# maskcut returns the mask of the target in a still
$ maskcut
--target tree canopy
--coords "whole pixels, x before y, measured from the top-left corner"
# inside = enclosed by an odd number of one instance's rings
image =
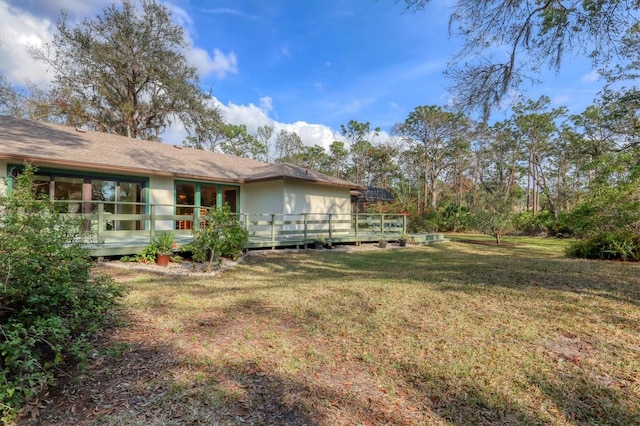
[[[69,26],[66,13],[62,12],[52,44],[30,49],[32,56],[50,66],[55,74],[53,85],[54,105],[58,113],[69,125],[86,126],[99,131],[119,134],[134,138],[157,140],[168,125],[179,120],[192,137],[201,142],[213,138],[213,123],[220,121],[219,111],[208,104],[209,96],[200,89],[197,70],[187,62],[184,52],[187,47],[183,28],[172,22],[170,10],[152,0],[141,0],[140,9],[130,0],[124,0],[121,5],[112,4],[104,7],[101,14],[76,26]]]
[[[462,38],[462,49],[451,59],[447,73],[454,81],[450,88],[458,105],[465,108],[479,108],[486,120],[492,108],[498,105],[509,91],[517,89],[524,80],[537,81],[540,70],[544,68],[559,69],[564,58],[570,55],[586,54],[597,63],[607,67],[611,59],[620,52],[623,41],[636,31],[640,14],[640,3],[636,0],[457,0],[450,18],[450,32]],[[412,11],[423,10],[431,0],[404,0],[407,8]]]

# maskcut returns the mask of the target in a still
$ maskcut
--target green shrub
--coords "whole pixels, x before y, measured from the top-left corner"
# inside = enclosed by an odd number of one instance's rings
[[[566,255],[570,257],[591,259],[610,260],[640,261],[640,235],[629,232],[619,232],[610,234],[605,233],[591,236],[574,242],[566,249]]]
[[[515,215],[513,224],[516,232],[522,235],[527,235],[532,236],[544,234],[550,236],[569,236],[573,234],[573,231],[569,225],[566,215],[560,214],[556,220],[548,210],[544,210],[535,215],[528,211],[520,213]]]
[[[200,229],[193,229],[193,241],[182,247],[182,251],[191,251],[193,259],[198,262],[206,262],[205,271],[208,271],[216,260],[220,263],[221,257],[226,257],[234,259],[238,258],[241,254],[243,248],[248,241],[249,237],[248,233],[242,226],[235,216],[231,211],[229,206],[226,205],[219,209],[213,209],[209,211],[206,217],[206,225]]]
[[[407,230],[409,233],[413,233],[436,232],[440,230],[440,215],[438,211],[434,210],[429,211],[421,214],[412,215],[408,222]]]
[[[77,242],[83,228],[81,219],[60,215],[47,199],[36,199],[32,184],[33,168],[27,166],[23,174],[16,178],[14,187],[6,198],[0,200],[0,328],[0,421],[10,423],[22,405],[54,380],[53,368],[65,362],[82,367],[95,334],[113,321],[114,309],[123,293],[108,277],[89,277],[91,262],[87,251]]]
[[[438,231],[449,232],[461,232],[468,229],[471,219],[471,215],[468,208],[455,204],[449,204],[440,209],[439,227]]]

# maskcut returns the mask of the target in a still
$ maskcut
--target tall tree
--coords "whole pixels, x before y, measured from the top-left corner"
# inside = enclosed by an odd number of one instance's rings
[[[261,143],[253,136],[248,133],[246,125],[237,125],[227,124],[224,128],[224,135],[220,145],[221,151],[227,154],[231,155],[259,160],[265,160],[267,152],[267,147]]]
[[[468,145],[468,118],[462,114],[446,111],[438,106],[419,106],[410,113],[405,121],[394,126],[394,132],[401,136],[410,144],[417,144],[422,147],[424,154],[423,160],[424,176],[424,197],[425,207],[437,208],[437,201],[440,190],[439,186],[447,170],[454,162],[456,152],[464,145]]]
[[[266,147],[266,151],[265,160],[270,162],[271,158],[270,152],[271,153],[270,145],[272,137],[275,131],[274,126],[265,124],[266,125],[259,126],[256,132],[255,139],[261,144]]]
[[[347,125],[341,125],[340,133],[346,140],[348,146],[352,164],[350,168],[351,172],[349,178],[356,183],[361,185],[365,183],[367,155],[371,148],[376,137],[379,136],[380,128],[371,129],[370,122],[365,122],[361,123],[354,120],[350,120]]]
[[[190,135],[202,140],[209,140],[212,130],[211,121],[219,120],[218,114],[208,102],[209,96],[200,90],[196,69],[188,64],[183,52],[187,46],[183,28],[173,23],[168,8],[152,0],[141,0],[141,12],[131,0],[123,0],[122,4],[113,4],[104,8],[101,15],[75,26],[69,26],[66,12],[61,15],[52,44],[30,49],[33,57],[49,65],[55,74],[53,86],[56,97],[56,105],[70,124],[91,126],[95,130],[144,139],[158,139],[162,131],[175,120],[180,120]]]
[[[460,36],[463,44],[461,49],[451,60],[448,73],[454,80],[452,87],[454,98],[462,107],[480,107],[486,120],[493,107],[497,106],[508,92],[517,88],[523,80],[537,81],[541,68],[559,69],[565,56],[586,53],[595,61],[606,62],[610,56],[615,55],[627,30],[638,23],[640,4],[637,0],[457,0],[450,21],[450,31]],[[431,0],[405,0],[408,10],[424,9]]]
[[[549,210],[556,216],[557,208],[553,194],[547,166],[557,152],[554,148],[553,142],[557,134],[558,128],[556,124],[557,119],[567,113],[564,107],[548,110],[550,99],[543,95],[538,101],[529,100],[525,103],[520,103],[514,107],[515,114],[514,119],[518,134],[522,139],[524,148],[527,150],[529,174],[527,188],[527,208],[530,208],[534,215],[539,210],[540,204],[539,196],[541,191],[546,197],[546,203]]]
[[[331,160],[332,168],[332,175],[336,177],[342,178],[346,178],[346,161],[348,157],[348,152],[344,145],[344,143],[340,141],[333,141],[329,148],[330,153],[329,154]]]
[[[49,89],[38,85],[30,81],[26,81],[24,89],[18,89],[13,87],[8,81],[5,76],[0,74],[0,114],[7,115],[14,117],[34,120],[38,121],[55,122],[56,109],[52,101],[52,94]]]
[[[296,163],[296,159],[301,155],[303,148],[303,142],[299,135],[295,132],[282,129],[276,136],[275,141],[275,153],[274,160],[277,162],[289,162]]]

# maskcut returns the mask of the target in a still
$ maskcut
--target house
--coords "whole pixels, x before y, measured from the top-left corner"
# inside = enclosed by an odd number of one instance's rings
[[[0,176],[7,176],[8,185],[27,162],[37,167],[37,190],[55,200],[66,200],[60,203],[65,212],[97,216],[100,212],[99,230],[125,236],[133,235],[131,231],[160,230],[187,230],[198,223],[198,215],[206,213],[205,209],[227,204],[249,224],[254,226],[253,233],[257,235],[261,223],[264,231],[279,217],[279,231],[294,233],[304,224],[304,237],[308,230],[353,230],[350,191],[366,189],[350,182],[287,163],[271,164],[255,160],[120,136],[4,116],[0,116]],[[263,218],[272,218],[272,222],[265,222]],[[311,220],[314,214],[323,217]],[[340,215],[344,220],[335,220]]]

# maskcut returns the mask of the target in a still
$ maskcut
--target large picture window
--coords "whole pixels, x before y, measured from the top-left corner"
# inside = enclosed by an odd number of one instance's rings
[[[105,214],[139,214],[145,212],[144,197],[145,181],[132,178],[110,177],[83,175],[73,175],[61,171],[48,173],[40,169],[34,177],[36,193],[41,196],[46,196],[53,200],[58,201],[56,208],[65,213],[94,213],[98,211],[98,206],[102,203]],[[121,220],[117,221],[107,220],[107,230],[129,230],[144,229],[144,222],[133,220]],[[19,173],[19,168],[16,168],[15,174]]]

